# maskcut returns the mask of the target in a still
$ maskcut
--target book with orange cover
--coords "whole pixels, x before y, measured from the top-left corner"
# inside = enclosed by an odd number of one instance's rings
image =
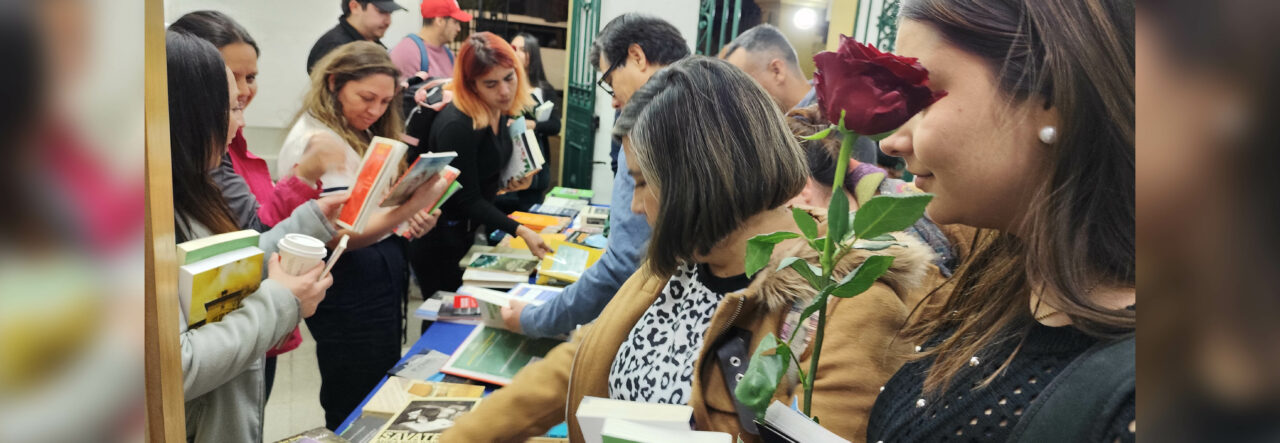
[[[567,226],[570,221],[567,217],[560,217],[516,211],[510,214],[510,218],[527,227],[536,232],[542,233],[546,228],[556,226]]]
[[[379,203],[383,199],[392,179],[396,176],[402,158],[408,147],[402,142],[382,137],[374,137],[366,152],[355,181],[350,190],[350,197],[344,205],[336,222],[338,226],[361,234],[371,214],[377,208]]]

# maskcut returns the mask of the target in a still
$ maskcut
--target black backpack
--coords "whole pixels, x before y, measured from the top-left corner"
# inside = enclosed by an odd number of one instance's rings
[[[407,163],[416,160],[419,155],[430,151],[428,141],[432,125],[439,111],[431,107],[443,101],[443,87],[447,82],[432,86],[427,92],[427,101],[423,104],[417,103],[414,98],[419,89],[425,87],[435,79],[424,80],[415,76],[409,79],[410,86],[405,89],[403,98],[405,121],[404,141],[411,146],[405,156]]]

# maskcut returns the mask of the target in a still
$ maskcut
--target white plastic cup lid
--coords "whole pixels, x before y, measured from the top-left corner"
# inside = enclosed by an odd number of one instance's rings
[[[302,234],[291,233],[287,235],[279,241],[277,245],[279,249],[286,250],[297,255],[322,258],[328,253],[324,243],[313,237]]]

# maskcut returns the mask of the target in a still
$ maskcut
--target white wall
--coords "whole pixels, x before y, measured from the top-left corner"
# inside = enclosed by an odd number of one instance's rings
[[[246,112],[246,125],[253,127],[286,128],[299,110],[301,99],[307,87],[306,61],[312,46],[321,35],[337,24],[337,19],[341,15],[340,0],[166,0],[166,22],[171,23],[186,13],[197,10],[216,10],[227,14],[244,26],[257,42],[263,52],[259,60],[259,92]],[[420,2],[409,0],[396,0],[409,11],[396,11],[392,17],[392,24],[381,41],[391,48],[407,34],[417,31],[421,25]]]
[[[639,12],[654,15],[666,20],[678,29],[692,52],[696,39],[699,1],[689,0],[604,0],[601,9],[600,27],[602,28],[614,18],[628,12]],[[592,188],[595,192],[594,203],[609,204],[612,198],[611,193],[613,175],[610,165],[611,132],[614,119],[614,111],[611,105],[611,97],[596,87],[596,113],[600,118],[600,125],[595,138],[595,157],[592,174]],[[629,210],[626,208],[615,208],[615,210]]]

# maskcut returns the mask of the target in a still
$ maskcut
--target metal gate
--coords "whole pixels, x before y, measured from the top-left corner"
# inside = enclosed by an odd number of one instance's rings
[[[600,25],[600,0],[574,0],[572,4],[571,30],[567,47],[569,52],[570,62],[565,102],[566,108],[565,119],[563,163],[561,183],[565,187],[591,189],[595,134],[600,121],[595,115],[595,85],[597,68],[589,64],[589,52]]]
[[[739,26],[742,14],[742,0],[701,0],[699,11],[697,39],[695,50],[697,54],[709,56],[717,56],[721,48],[733,40],[739,33]]]
[[[893,51],[898,27],[898,17],[900,0],[860,0],[858,6],[858,12],[855,20],[853,37],[860,42],[872,44],[882,51]]]

